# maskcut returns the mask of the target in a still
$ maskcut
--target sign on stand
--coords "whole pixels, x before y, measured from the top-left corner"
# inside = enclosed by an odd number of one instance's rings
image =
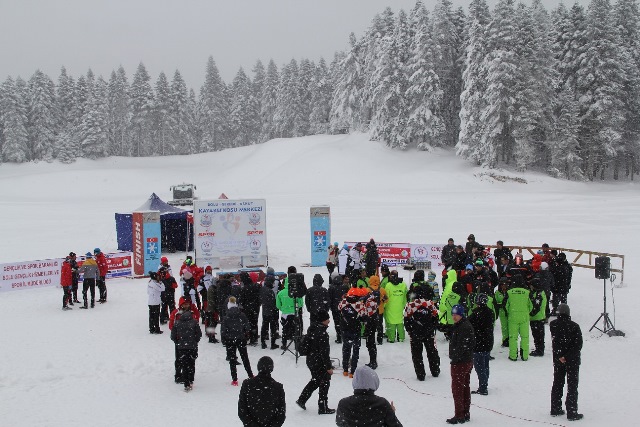
[[[247,199],[245,200],[194,200],[194,246],[197,264],[203,266],[208,264],[214,267],[220,267],[220,258],[236,257],[240,258],[243,265],[266,265],[268,253],[267,248],[266,215],[266,199]]]
[[[160,263],[161,251],[161,236],[160,211],[141,211],[132,213],[133,229],[133,258],[134,274],[140,276],[146,275],[148,271],[157,271]]]
[[[331,223],[330,212],[330,207],[325,205],[320,206],[311,206],[310,211],[311,241],[311,266],[316,267],[321,266],[325,266],[328,253],[328,247],[330,240],[331,232],[330,227]]]

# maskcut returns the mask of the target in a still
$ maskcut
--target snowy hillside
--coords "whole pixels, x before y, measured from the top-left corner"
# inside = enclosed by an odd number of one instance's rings
[[[584,427],[627,423],[640,389],[635,363],[640,346],[634,324],[639,278],[636,240],[640,229],[640,187],[635,183],[581,183],[556,180],[542,174],[492,171],[496,177],[457,158],[451,151],[401,152],[367,140],[364,134],[273,140],[265,144],[200,155],[150,158],[110,158],[93,161],[81,159],[69,166],[57,163],[1,164],[0,169],[0,204],[2,208],[0,262],[62,257],[72,250],[81,254],[98,246],[104,251],[116,250],[114,213],[134,210],[154,192],[169,201],[169,186],[183,182],[196,183],[200,199],[213,199],[223,192],[230,198],[266,198],[270,263],[279,270],[309,262],[309,206],[319,204],[331,205],[332,241],[375,240],[403,242],[444,242],[451,236],[460,244],[472,232],[480,243],[493,244],[500,238],[507,245],[539,245],[546,242],[553,246],[625,254],[625,287],[615,289],[616,325],[628,334],[623,339],[587,332],[602,310],[602,282],[593,278],[593,271],[576,268],[569,303],[585,337],[579,401]],[[184,394],[173,381],[174,348],[164,325],[165,335],[148,335],[145,280],[119,279],[108,282],[110,303],[88,310],[60,311],[61,289],[51,288],[0,293],[0,361],[1,424],[15,426],[169,426],[182,422],[237,426],[237,388],[232,388],[222,346],[201,341],[193,393]],[[552,373],[550,336],[547,328],[547,355],[525,362],[511,363],[504,348],[494,347],[488,397],[472,397],[472,426],[568,425],[566,419],[548,416]],[[453,414],[446,342],[438,336],[443,375],[418,382],[413,371],[408,343],[384,344],[379,350],[380,395],[394,401],[399,418],[405,426],[441,425]],[[317,415],[314,394],[305,413],[293,404],[309,377],[303,359],[295,367],[292,355],[250,347],[249,355],[253,365],[266,353],[275,360],[274,377],[285,384],[288,425],[334,426],[334,417]],[[330,407],[351,393],[350,380],[335,376],[329,394]],[[331,324],[332,358],[342,354]],[[321,272],[327,280],[325,268],[302,269],[307,278]],[[169,261],[176,268],[184,254],[173,254]],[[360,352],[362,364],[369,361],[364,345]],[[472,388],[478,384],[473,372]]]

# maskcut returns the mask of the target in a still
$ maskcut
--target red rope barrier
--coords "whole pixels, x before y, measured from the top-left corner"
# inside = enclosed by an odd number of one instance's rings
[[[511,415],[503,413],[493,409],[485,407],[472,403],[471,406],[481,409],[503,416],[514,419],[530,422],[543,424],[560,427],[567,427],[564,425],[550,422],[534,420],[529,419]],[[408,385],[405,381],[400,379],[387,377],[382,379],[388,380],[392,380],[397,381],[402,383],[410,390],[417,393],[434,397],[437,397],[447,399],[451,399],[448,397],[435,395],[430,393],[424,392],[414,389]]]

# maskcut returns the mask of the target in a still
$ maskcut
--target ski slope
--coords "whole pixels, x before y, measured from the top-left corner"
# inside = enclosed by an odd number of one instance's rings
[[[0,165],[0,206],[2,210],[0,262],[64,257],[70,250],[81,254],[98,247],[107,252],[116,249],[114,213],[133,210],[155,192],[166,201],[170,198],[169,186],[183,182],[196,183],[200,199],[213,199],[223,192],[230,198],[266,198],[270,265],[279,270],[309,262],[309,206],[320,204],[331,205],[333,241],[369,240],[396,242],[444,242],[450,237],[462,244],[470,232],[484,245],[502,239],[506,245],[542,245],[626,254],[624,287],[615,288],[615,325],[628,335],[624,338],[612,338],[587,331],[602,311],[602,281],[594,279],[592,270],[576,268],[569,300],[573,319],[581,325],[584,337],[579,404],[583,427],[628,423],[640,390],[640,377],[634,367],[640,347],[634,326],[636,302],[639,298],[637,244],[640,227],[640,188],[636,182],[579,183],[556,180],[543,174],[483,170],[459,159],[449,150],[398,152],[368,140],[367,135],[356,134],[273,140],[261,145],[191,156],[80,160],[70,165],[40,163]],[[237,389],[232,386],[223,346],[201,341],[193,392],[186,394],[173,381],[174,348],[164,324],[165,335],[148,334],[146,280],[116,279],[108,282],[109,303],[87,310],[60,311],[62,291],[54,287],[0,293],[0,421],[6,426],[172,426],[178,423],[241,426],[237,416]],[[472,396],[471,426],[568,425],[566,418],[548,416],[553,369],[548,327],[546,356],[516,363],[508,361],[506,348],[494,347],[488,396]],[[443,374],[420,383],[414,376],[408,341],[379,347],[380,395],[394,401],[399,419],[407,426],[442,425],[453,415],[447,345],[440,334],[438,342]],[[275,361],[274,378],[283,383],[287,397],[287,425],[335,426],[335,417],[317,415],[316,393],[303,411],[293,404],[310,376],[302,358],[297,365],[290,354],[250,347],[249,354],[253,367],[262,355],[270,355]],[[334,376],[329,393],[330,407],[352,392],[349,378]],[[307,279],[320,272],[328,283],[326,268],[302,268]],[[331,324],[331,357],[341,357],[341,346],[332,342],[336,334]],[[175,272],[185,254],[172,254],[168,256]],[[360,363],[370,360],[363,344]],[[477,377],[472,373],[471,388],[477,387]],[[610,291],[608,308],[614,318]],[[522,180],[491,178],[489,174]],[[400,273],[410,283],[409,271]],[[240,366],[239,380],[247,377]]]

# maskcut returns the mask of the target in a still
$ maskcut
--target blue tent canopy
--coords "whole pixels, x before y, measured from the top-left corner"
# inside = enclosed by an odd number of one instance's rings
[[[187,214],[193,210],[188,211],[166,204],[154,192],[145,203],[131,212],[154,210],[160,212],[162,242],[161,243],[163,251],[173,252],[178,251],[186,251],[187,225]],[[116,213],[115,215],[118,249],[125,251],[131,251],[133,246],[133,238],[132,213]],[[188,250],[193,250],[193,227],[190,227],[189,244]]]

